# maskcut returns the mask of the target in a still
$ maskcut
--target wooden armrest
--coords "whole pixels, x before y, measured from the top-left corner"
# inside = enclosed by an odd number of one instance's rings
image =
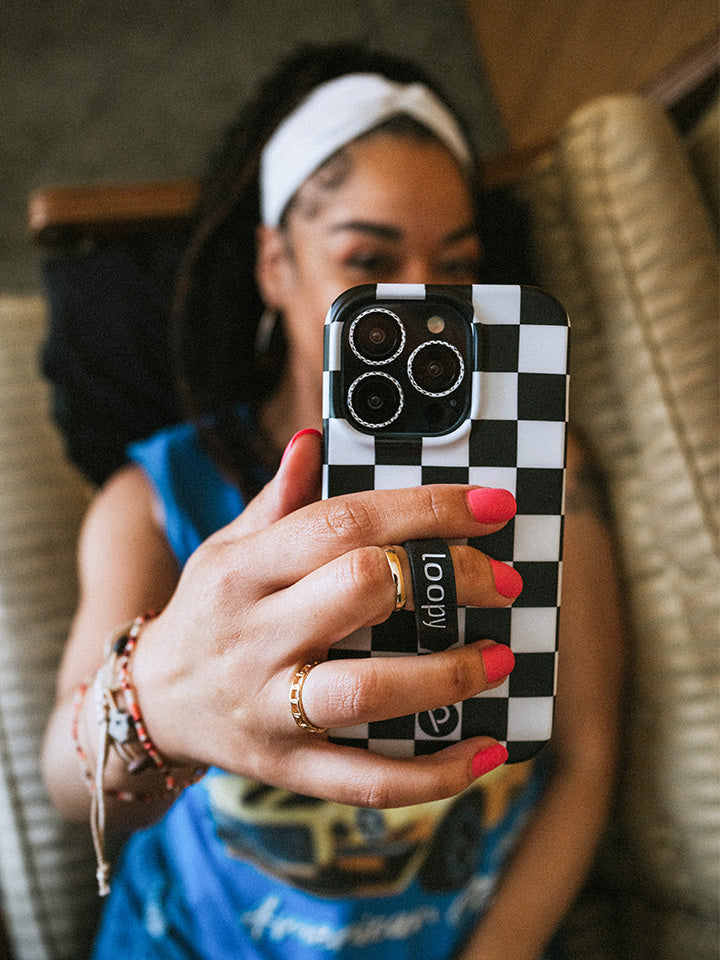
[[[99,184],[41,188],[31,193],[28,203],[28,228],[31,238],[42,246],[57,246],[124,235],[155,234],[177,230],[187,224],[199,195],[199,183],[191,179],[179,179],[171,181]]]
[[[489,190],[516,185],[521,179],[536,158],[553,146],[553,140],[547,140],[536,144],[503,152],[504,153],[483,157],[481,161],[481,184],[484,189]]]
[[[199,196],[200,183],[192,178],[169,181],[58,186],[37,189],[31,193],[28,202],[28,230],[32,240],[42,247],[59,247],[122,236],[156,235],[176,231],[187,225]],[[548,145],[544,144],[491,157],[483,163],[483,186],[487,188],[506,186],[516,181],[533,158]]]
[[[682,133],[686,133],[694,124],[702,112],[717,94],[720,83],[720,31],[715,30],[688,50],[659,74],[641,87],[640,92],[646,96],[661,103],[672,117]]]

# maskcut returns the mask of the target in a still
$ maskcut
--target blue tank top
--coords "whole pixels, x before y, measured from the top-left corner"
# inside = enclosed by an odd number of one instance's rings
[[[120,956],[161,960],[413,960],[444,960],[454,955],[482,914],[502,866],[542,788],[541,763],[499,767],[457,798],[388,811],[360,809],[294,794],[214,769],[180,796],[162,822],[132,836],[115,871],[93,960],[115,960]],[[224,479],[203,450],[193,427],[178,425],[130,448],[130,457],[144,469],[154,485],[164,513],[168,539],[181,565],[207,536],[236,517],[245,506],[238,491]]]

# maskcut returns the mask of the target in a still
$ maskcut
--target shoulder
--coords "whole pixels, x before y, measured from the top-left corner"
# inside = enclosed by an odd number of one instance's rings
[[[129,448],[128,455],[147,477],[156,501],[155,520],[159,522],[181,567],[203,540],[235,518],[244,509],[245,503],[238,487],[224,474],[206,449],[197,427],[193,424],[181,424],[162,431],[144,441]]]
[[[183,423],[164,429],[141,441],[130,445],[127,452],[130,462],[140,467],[151,482],[160,501],[168,501],[188,499],[192,502],[201,492],[206,496],[213,496],[226,482],[220,470],[203,443],[198,427],[192,423]]]
[[[161,511],[152,485],[142,468],[130,464],[114,473],[92,500],[84,521],[79,542],[79,555],[81,570],[89,578],[94,570],[99,573],[119,563],[132,563],[139,568],[149,561],[153,563],[172,557],[172,551],[163,530]]]
[[[145,472],[138,465],[130,464],[120,469],[112,475],[94,496],[85,519],[84,532],[95,527],[102,527],[109,525],[124,527],[129,519],[139,524],[154,524],[157,510],[153,488]]]

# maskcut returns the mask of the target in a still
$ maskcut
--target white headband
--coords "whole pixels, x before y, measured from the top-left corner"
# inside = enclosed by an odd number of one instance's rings
[[[419,121],[439,138],[465,168],[471,167],[471,151],[456,120],[448,109],[434,93],[422,84],[398,84],[378,74],[358,73],[345,75],[320,85],[311,92],[292,113],[283,120],[265,146],[261,156],[260,179],[262,218],[265,225],[277,226],[289,201],[304,182],[329,157],[352,140],[376,127],[391,116],[404,113]]]

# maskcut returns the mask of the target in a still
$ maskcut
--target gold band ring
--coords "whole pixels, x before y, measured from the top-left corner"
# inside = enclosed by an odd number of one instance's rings
[[[307,664],[300,669],[295,675],[291,686],[290,695],[291,712],[294,720],[298,727],[307,732],[314,733],[322,733],[326,732],[327,728],[318,727],[310,721],[305,713],[302,701],[302,689],[305,681],[310,671],[323,661],[316,661]]]
[[[395,589],[395,605],[394,610],[397,611],[404,609],[406,602],[406,591],[402,569],[398,555],[396,551],[393,547],[385,547],[384,550],[391,572]]]

